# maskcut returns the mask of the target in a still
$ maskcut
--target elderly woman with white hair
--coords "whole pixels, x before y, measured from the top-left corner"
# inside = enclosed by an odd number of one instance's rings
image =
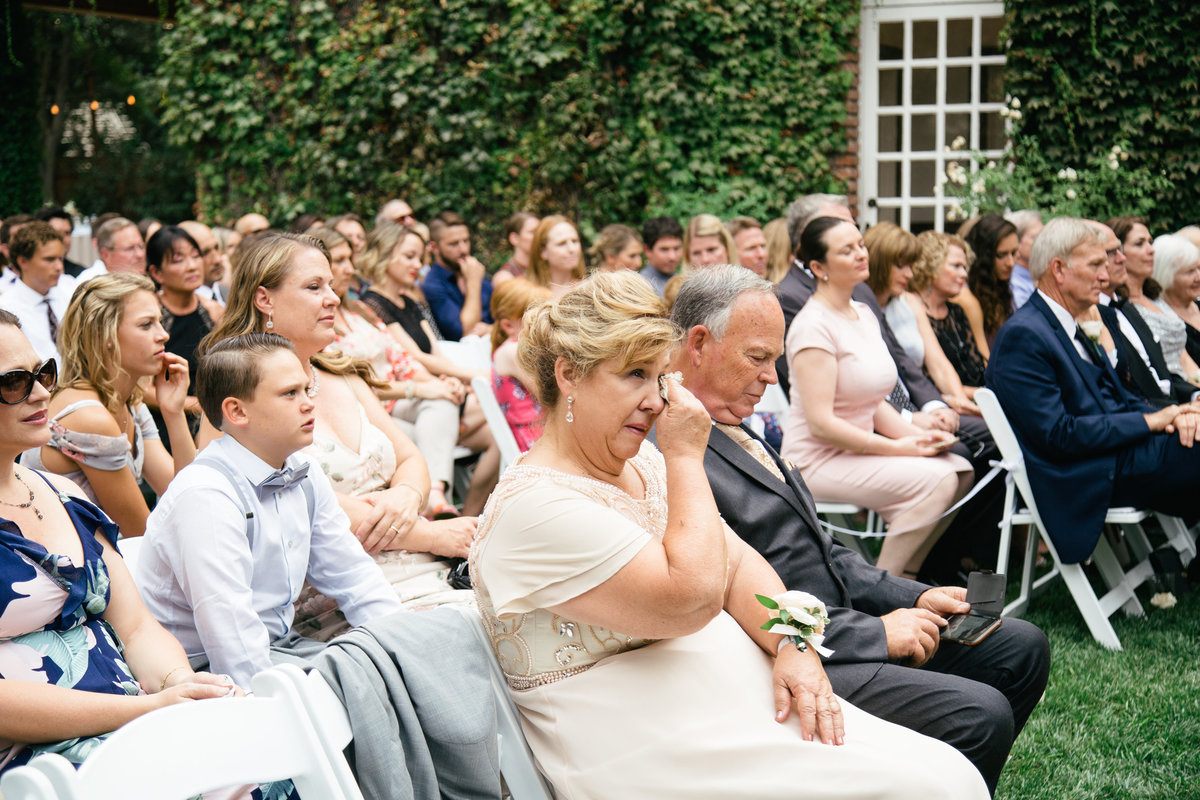
[[[1157,303],[1173,312],[1185,325],[1186,338],[1185,353],[1194,361],[1200,364],[1200,306],[1196,303],[1200,295],[1200,247],[1181,234],[1169,234],[1158,237],[1154,242],[1155,250],[1153,278],[1162,286],[1163,292]],[[1188,377],[1194,381],[1194,376]]]

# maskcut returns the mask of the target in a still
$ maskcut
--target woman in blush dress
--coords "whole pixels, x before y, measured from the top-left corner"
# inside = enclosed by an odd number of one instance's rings
[[[967,492],[973,480],[972,468],[964,458],[943,451],[956,440],[944,431],[920,429],[904,419],[885,399],[897,381],[897,372],[872,311],[851,298],[854,287],[868,276],[868,253],[856,226],[844,220],[822,216],[809,224],[802,235],[800,256],[817,278],[816,292],[791,323],[786,340],[786,354],[792,369],[791,412],[783,441],[783,454],[796,463],[816,500],[854,503],[877,511],[895,532],[886,536],[876,565],[896,575],[915,576],[928,553],[954,516],[944,513]]]
[[[702,463],[712,422],[702,405],[664,371],[680,334],[663,315],[665,306],[644,279],[629,271],[596,274],[557,300],[529,311],[517,355],[547,413],[544,436],[506,472],[489,502],[469,559],[480,610],[537,762],[558,797],[586,800],[625,797],[701,800],[756,798],[987,798],[987,788],[977,770],[951,746],[872,717],[833,695],[816,650],[762,629],[769,615],[754,596],[781,594],[784,585],[766,562],[722,523]],[[655,424],[661,452],[644,440]]]

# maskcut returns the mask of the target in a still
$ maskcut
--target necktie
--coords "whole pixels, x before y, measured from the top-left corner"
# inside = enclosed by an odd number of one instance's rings
[[[787,482],[775,461],[771,458],[762,444],[739,426],[720,423],[716,423],[716,426],[780,481]]]
[[[1086,335],[1080,326],[1076,326],[1075,339],[1083,345],[1084,351],[1093,364],[1102,368],[1104,356],[1097,344]]]
[[[50,337],[52,341],[57,341],[57,335],[59,326],[59,322],[48,298],[44,300],[47,308],[47,317],[49,328]]]
[[[279,491],[293,487],[298,484],[307,476],[309,465],[305,463],[295,468],[287,467],[274,471],[256,485],[256,487],[260,494],[270,491]]]

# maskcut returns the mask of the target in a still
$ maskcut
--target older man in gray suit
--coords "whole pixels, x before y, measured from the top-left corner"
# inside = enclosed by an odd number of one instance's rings
[[[704,464],[720,512],[727,523],[773,565],[788,588],[813,592],[829,606],[831,622],[825,643],[835,651],[825,666],[836,693],[868,712],[952,744],[974,762],[993,791],[1013,741],[1043,693],[1049,670],[1049,645],[1040,630],[1023,620],[1007,619],[997,631],[974,647],[940,642],[939,635],[948,615],[967,611],[964,588],[934,587],[889,575],[837,543],[820,528],[812,498],[799,473],[743,424],[769,383],[776,383],[775,360],[783,349],[784,321],[773,286],[742,267],[720,266],[697,272],[682,287],[671,314],[686,336],[673,368],[683,372],[683,384],[706,406],[714,423]]]

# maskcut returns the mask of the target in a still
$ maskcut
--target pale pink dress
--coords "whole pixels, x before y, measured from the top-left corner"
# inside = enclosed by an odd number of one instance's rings
[[[783,455],[796,464],[816,501],[844,502],[875,510],[888,522],[931,492],[949,474],[972,471],[968,461],[954,454],[926,457],[866,455],[847,451],[817,439],[807,424],[799,390],[805,375],[793,372],[788,422],[783,439]],[[875,410],[894,387],[899,374],[883,339],[878,320],[867,306],[852,300],[852,306],[858,313],[858,320],[845,319],[814,297],[795,317],[786,336],[786,354],[790,365],[799,351],[814,348],[832,353],[837,358],[837,378],[833,410],[838,417],[863,430],[872,432]]]

